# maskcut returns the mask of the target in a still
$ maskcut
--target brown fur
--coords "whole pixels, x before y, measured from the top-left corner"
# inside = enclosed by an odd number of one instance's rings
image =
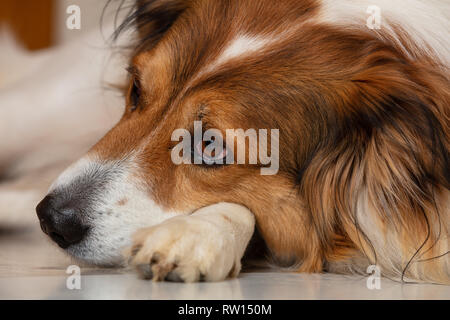
[[[172,209],[195,209],[220,201],[242,203],[256,215],[257,228],[275,262],[285,266],[297,265],[299,271],[309,272],[334,271],[364,271],[368,264],[380,264],[383,274],[394,277],[449,283],[448,255],[449,207],[450,82],[444,67],[434,62],[433,58],[411,44],[401,49],[387,37],[383,40],[367,30],[346,30],[341,27],[317,24],[313,17],[319,5],[314,1],[190,1],[138,1],[138,10],[146,13],[136,16],[141,36],[132,61],[133,71],[130,82],[138,81],[142,92],[136,112],[129,106],[120,123],[92,150],[106,158],[120,158],[139,147],[145,148],[140,158],[141,174],[151,187],[158,205]],[[178,128],[192,129],[193,121],[201,118],[205,126],[222,130],[233,128],[280,128],[280,172],[274,176],[260,176],[258,166],[232,165],[210,168],[198,165],[175,165],[170,161],[171,133]],[[206,74],[198,73],[215,59],[239,29],[244,34],[279,34],[289,26],[300,26],[285,33],[278,42],[248,56],[232,60]],[[357,210],[364,203],[364,214],[371,224],[369,228],[361,223]],[[374,234],[385,238],[392,250],[384,250]],[[407,40],[407,34],[399,29],[398,33]]]

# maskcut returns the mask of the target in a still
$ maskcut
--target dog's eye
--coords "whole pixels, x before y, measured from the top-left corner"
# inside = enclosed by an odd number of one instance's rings
[[[140,100],[141,94],[140,84],[138,80],[139,79],[134,78],[132,87],[130,93],[130,102],[131,108],[130,106],[130,111],[134,111],[138,108]]]
[[[224,164],[227,154],[227,147],[221,144],[213,145],[214,140],[210,141],[201,141],[195,145],[193,152],[195,158],[202,159],[202,163],[208,165],[220,165]]]

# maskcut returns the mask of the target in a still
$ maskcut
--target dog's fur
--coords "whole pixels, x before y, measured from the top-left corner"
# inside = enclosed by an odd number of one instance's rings
[[[277,265],[294,268],[300,272],[365,272],[368,265],[377,264],[384,276],[449,284],[450,168],[448,151],[450,144],[450,39],[449,6],[437,1],[389,1],[279,0],[138,0],[133,10],[117,32],[123,32],[130,26],[137,26],[138,37],[132,54],[126,110],[120,122],[81,160],[68,169],[52,186],[50,194],[89,200],[80,212],[82,222],[90,227],[88,237],[66,250],[75,256],[100,265],[122,263],[120,249],[129,244],[130,235],[138,229],[128,253],[130,262],[149,277],[184,281],[219,280],[239,273],[241,259],[256,226],[255,241],[262,238],[268,258]],[[233,128],[276,128],[280,130],[280,171],[274,176],[259,175],[259,165],[174,165],[170,157],[172,131],[178,128],[192,129],[194,120],[202,120],[204,126],[221,130]],[[368,29],[366,8],[373,4],[380,6],[382,19],[381,29]]]

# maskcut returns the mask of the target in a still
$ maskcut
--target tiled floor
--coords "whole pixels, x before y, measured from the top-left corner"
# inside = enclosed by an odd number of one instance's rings
[[[366,284],[367,278],[332,275],[311,275],[262,271],[243,274],[237,279],[214,283],[203,283],[183,284],[163,282],[157,283],[138,279],[130,270],[81,268],[81,289],[68,289],[66,283],[69,276],[66,272],[66,268],[75,262],[61,252],[46,239],[35,224],[25,227],[0,230],[0,299],[254,299],[258,300],[263,299],[450,299],[450,286],[415,284],[401,284],[382,278],[380,290],[369,290]]]
[[[253,299],[257,300],[272,299],[450,299],[449,287],[428,285],[400,285],[387,280],[381,283],[381,290],[367,290],[364,279],[354,279],[333,275],[310,275],[267,273],[245,273],[238,279],[215,283],[201,283],[183,284],[164,282],[157,283],[137,279],[133,274],[108,274],[86,275],[81,277],[81,290],[70,290],[66,288],[66,275],[50,276],[36,276],[0,278],[0,299],[170,299]]]

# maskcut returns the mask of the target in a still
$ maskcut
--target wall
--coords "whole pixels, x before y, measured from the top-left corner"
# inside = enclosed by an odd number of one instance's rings
[[[55,0],[0,0],[0,25],[7,25],[13,33],[26,48],[33,50],[44,48],[53,44],[53,17],[55,13]]]

